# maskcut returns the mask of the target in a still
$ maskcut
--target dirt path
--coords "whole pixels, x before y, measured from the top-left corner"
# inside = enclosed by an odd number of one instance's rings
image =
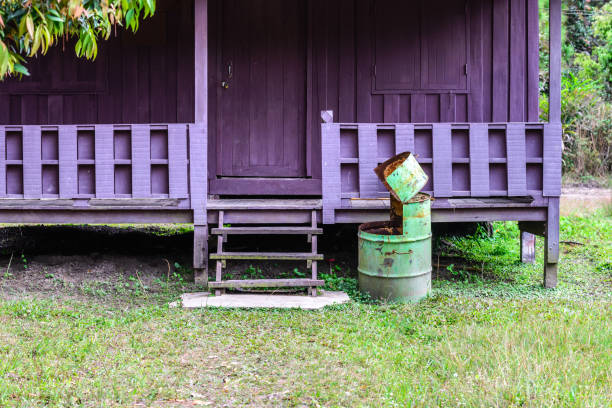
[[[570,187],[572,188],[563,188],[560,204],[561,215],[578,214],[586,214],[607,205],[612,205],[612,189]]]

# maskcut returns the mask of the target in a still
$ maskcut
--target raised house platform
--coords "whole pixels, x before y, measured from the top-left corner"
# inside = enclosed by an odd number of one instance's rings
[[[425,190],[434,197],[432,222],[519,221],[524,259],[533,256],[533,233],[545,237],[544,286],[555,287],[559,252],[559,199],[561,191],[561,129],[560,105],[561,0],[550,0],[550,57],[549,116],[546,123],[539,122],[539,28],[537,0],[412,0],[263,0],[195,0],[180,2],[159,0],[155,16],[143,22],[137,35],[121,31],[108,42],[101,42],[97,61],[82,61],[58,47],[28,62],[32,76],[0,82],[0,223],[90,224],[105,223],[194,223],[194,266],[197,281],[208,283],[210,258],[214,263],[214,280],[209,286],[216,291],[244,287],[304,286],[314,295],[322,282],[317,275],[317,262],[324,257],[317,251],[317,237],[324,232],[322,224],[369,222],[388,218],[388,194],[372,170],[380,163],[398,152],[412,151],[431,179]],[[252,281],[223,280],[223,267],[236,259],[303,260],[313,273],[304,280]],[[269,235],[302,234],[311,250],[300,253],[227,252],[223,244],[238,234]],[[209,234],[217,239],[217,253],[208,254]]]

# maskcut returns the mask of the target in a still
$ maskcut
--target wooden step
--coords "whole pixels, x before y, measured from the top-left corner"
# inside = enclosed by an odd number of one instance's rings
[[[293,260],[323,260],[323,254],[303,253],[283,253],[261,252],[224,252],[220,253],[210,254],[210,259],[221,260]]]
[[[303,226],[283,226],[279,227],[238,227],[216,228],[212,228],[211,234],[216,235],[222,235],[226,234],[231,235],[285,235],[310,234],[314,234],[319,235],[323,233],[323,229]]]
[[[212,281],[208,283],[210,289],[233,288],[246,288],[269,287],[307,287],[324,286],[324,280],[302,279],[257,279],[255,280],[242,280]]]
[[[318,199],[210,199],[206,203],[207,210],[238,210],[242,211],[265,210],[320,210],[322,207],[322,200]]]

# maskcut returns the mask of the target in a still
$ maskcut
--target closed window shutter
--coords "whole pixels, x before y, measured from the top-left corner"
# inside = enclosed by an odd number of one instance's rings
[[[468,51],[467,46],[467,12],[466,1],[450,0],[420,0],[416,1],[396,0],[373,0],[374,63],[372,73],[374,77],[374,91],[429,90],[467,90],[467,79],[466,68]]]
[[[402,0],[376,0],[374,9],[375,27],[375,82],[377,90],[413,89],[420,87],[420,22],[418,11],[418,3]]]
[[[466,65],[467,61],[466,32],[466,7],[465,2],[454,0],[440,0],[435,2],[431,1],[424,3],[422,17],[423,24],[422,35],[422,88],[427,89],[465,89],[467,84]]]

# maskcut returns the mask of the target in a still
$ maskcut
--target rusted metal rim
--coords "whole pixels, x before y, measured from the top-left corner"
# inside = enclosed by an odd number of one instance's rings
[[[406,204],[419,203],[427,201],[431,201],[432,199],[430,195],[425,193],[419,192],[408,201],[401,204]]]
[[[420,236],[413,236],[405,234],[379,234],[367,231],[386,229],[397,229],[397,226],[392,225],[392,223],[388,221],[377,221],[373,222],[365,223],[359,226],[358,236],[364,240],[384,242],[412,242],[421,241],[432,237],[432,233]]]

